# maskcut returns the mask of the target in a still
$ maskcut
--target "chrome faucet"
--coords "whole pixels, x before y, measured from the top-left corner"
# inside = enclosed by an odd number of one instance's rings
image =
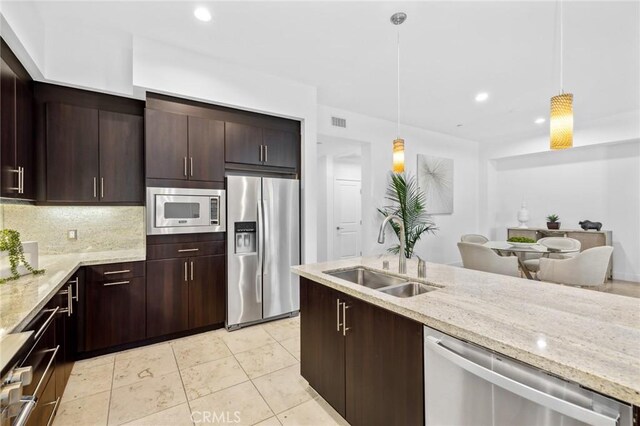
[[[394,220],[400,227],[400,239],[399,262],[399,273],[406,274],[405,239],[405,233],[404,222],[399,216],[395,215],[388,215],[384,220],[381,225],[378,237],[378,244],[384,244],[385,240],[385,228],[388,222]]]

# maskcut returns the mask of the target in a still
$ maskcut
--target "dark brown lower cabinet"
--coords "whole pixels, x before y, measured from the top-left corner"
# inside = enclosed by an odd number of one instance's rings
[[[107,348],[145,339],[145,276],[127,278],[116,278],[105,281],[87,281],[85,287],[86,291],[85,350],[90,351]]]
[[[188,328],[188,263],[186,259],[162,259],[164,260],[147,261],[147,273],[146,318],[147,328],[146,337],[154,337],[183,331]]]
[[[352,425],[405,425],[424,424],[423,341],[423,328],[421,324],[381,308],[351,297],[304,278],[301,281],[301,373],[314,389],[321,395]]]
[[[217,255],[215,256],[204,256],[189,258],[193,269],[193,274],[189,283],[189,328],[197,328],[216,324],[224,322],[225,318],[225,296],[224,292],[225,286],[225,255]]]
[[[302,278],[300,282],[301,340],[301,374],[320,395],[342,416],[346,418],[345,401],[345,340],[341,334],[340,317],[340,293],[331,289]]]
[[[147,338],[170,334],[211,325],[224,323],[225,315],[225,300],[224,296],[225,280],[225,255],[212,255],[147,261]]]

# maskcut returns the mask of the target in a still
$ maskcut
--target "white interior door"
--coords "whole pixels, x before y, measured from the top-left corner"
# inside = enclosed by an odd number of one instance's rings
[[[361,181],[336,179],[334,182],[334,217],[333,224],[334,228],[333,249],[333,255],[335,259],[345,259],[359,256],[362,254],[361,249]]]

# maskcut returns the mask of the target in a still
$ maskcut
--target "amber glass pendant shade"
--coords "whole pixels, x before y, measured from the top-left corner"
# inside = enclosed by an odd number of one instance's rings
[[[551,98],[550,129],[550,149],[557,150],[571,148],[573,145],[573,94],[568,93],[564,93]]]
[[[400,173],[404,172],[405,155],[404,152],[404,139],[398,138],[393,141],[393,173]]]

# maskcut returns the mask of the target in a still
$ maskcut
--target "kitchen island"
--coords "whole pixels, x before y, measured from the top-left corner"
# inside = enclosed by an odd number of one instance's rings
[[[406,298],[401,298],[330,275],[325,272],[362,266],[369,270],[399,276],[396,257],[354,258],[353,259],[293,267],[293,272],[304,278],[301,283],[302,353],[302,372],[305,376],[305,308],[317,304],[305,288],[321,286],[336,292],[339,296],[371,305],[417,324],[423,325],[506,356],[592,390],[636,406],[640,405],[640,307],[637,299],[589,291],[583,289],[475,271],[444,265],[428,263],[426,279],[417,279],[417,261],[408,261],[406,279],[430,285],[433,291]],[[354,324],[354,316],[347,310],[345,316],[333,306],[334,327],[346,320],[346,335],[352,326],[366,328],[375,324]],[[382,271],[383,260],[389,260],[391,267],[389,271]],[[412,344],[411,336],[397,341]],[[408,355],[404,353],[397,363],[406,362]],[[385,373],[370,371],[372,375]],[[398,337],[389,333],[391,340]],[[336,371],[325,371],[328,376]],[[416,374],[423,373],[416,367]]]

